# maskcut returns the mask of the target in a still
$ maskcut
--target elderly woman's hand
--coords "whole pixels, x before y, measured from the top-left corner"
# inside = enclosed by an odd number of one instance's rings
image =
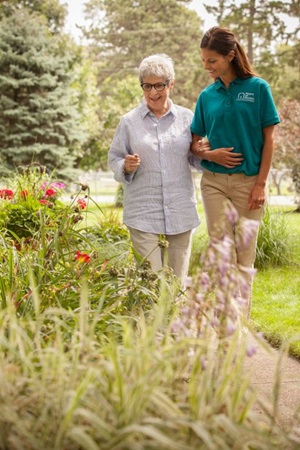
[[[136,171],[140,164],[140,159],[138,155],[139,154],[129,155],[129,154],[125,156],[125,162],[124,167],[125,173],[127,173],[128,174]]]

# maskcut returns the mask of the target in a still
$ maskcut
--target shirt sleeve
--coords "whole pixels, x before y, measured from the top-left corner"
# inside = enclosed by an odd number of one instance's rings
[[[205,137],[207,133],[206,132],[204,117],[203,110],[203,100],[201,95],[200,95],[197,101],[194,114],[191,125],[191,132],[202,137]]]
[[[126,155],[131,153],[129,147],[129,142],[126,125],[124,119],[122,118],[119,123],[114,136],[108,155],[108,164],[114,174],[114,178],[117,182],[124,183],[130,183],[134,177],[134,173],[126,174],[126,176],[124,172],[125,158]]]
[[[201,159],[199,158],[195,155],[191,153],[190,153],[188,157],[189,164],[193,167],[199,172],[203,172],[201,164]]]
[[[273,98],[270,86],[266,83],[262,86],[261,97],[261,122],[262,128],[263,128],[280,123],[280,119]]]

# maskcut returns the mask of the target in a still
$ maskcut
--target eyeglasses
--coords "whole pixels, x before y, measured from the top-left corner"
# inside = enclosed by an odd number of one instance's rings
[[[168,81],[165,83],[161,82],[153,84],[147,83],[142,83],[141,86],[144,91],[149,92],[154,88],[156,91],[160,92],[164,90],[165,88],[165,86],[169,85],[169,81]]]

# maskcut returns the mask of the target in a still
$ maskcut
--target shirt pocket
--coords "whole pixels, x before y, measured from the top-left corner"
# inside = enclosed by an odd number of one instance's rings
[[[168,135],[165,136],[165,144],[172,153],[174,153],[179,156],[186,157],[188,156],[189,151],[191,143],[191,135],[189,131],[185,130],[182,132],[173,132]]]

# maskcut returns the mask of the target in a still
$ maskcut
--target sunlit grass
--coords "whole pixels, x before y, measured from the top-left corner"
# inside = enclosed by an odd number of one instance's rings
[[[271,267],[259,270],[255,277],[253,291],[253,301],[251,319],[257,328],[263,332],[265,336],[272,344],[277,346],[286,341],[290,342],[290,353],[300,359],[300,214],[294,213],[292,207],[274,207],[275,210],[283,213],[287,228],[290,241],[291,254],[289,263],[282,267]]]
[[[300,358],[300,269],[296,265],[295,267],[273,268],[257,273],[254,284],[253,295],[253,304],[252,308],[251,319],[258,329],[262,331],[268,340],[274,345],[278,345],[285,341],[298,339],[290,343],[290,350],[292,354]]]

